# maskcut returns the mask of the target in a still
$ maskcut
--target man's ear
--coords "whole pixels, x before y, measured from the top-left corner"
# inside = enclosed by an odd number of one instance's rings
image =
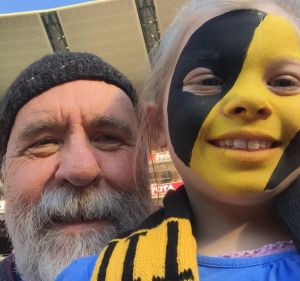
[[[148,103],[146,106],[145,111],[146,117],[146,121],[148,125],[149,135],[150,133],[151,142],[156,145],[160,148],[163,149],[167,147],[167,135],[164,121],[163,114],[161,109],[159,109],[157,105],[153,103]]]

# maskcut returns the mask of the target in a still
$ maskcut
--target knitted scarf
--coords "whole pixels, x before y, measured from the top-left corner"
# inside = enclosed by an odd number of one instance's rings
[[[199,276],[196,258],[197,252],[197,248],[196,241],[192,232],[191,219],[191,213],[185,189],[182,187],[175,191],[169,191],[164,200],[164,207],[152,215],[139,227],[133,231],[113,240],[106,246],[97,259],[91,279],[91,281],[165,281],[199,281]]]

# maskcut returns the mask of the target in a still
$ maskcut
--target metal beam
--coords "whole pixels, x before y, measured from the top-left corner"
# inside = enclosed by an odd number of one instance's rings
[[[53,50],[53,52],[64,52],[69,51],[69,49],[63,30],[58,17],[57,13],[54,11],[55,12],[41,13],[40,15],[45,29],[51,45]]]
[[[153,1],[154,0],[136,0],[136,4],[139,16],[142,29],[146,46],[148,53],[150,52],[153,47],[157,44],[160,38],[160,32],[158,26],[158,22]]]

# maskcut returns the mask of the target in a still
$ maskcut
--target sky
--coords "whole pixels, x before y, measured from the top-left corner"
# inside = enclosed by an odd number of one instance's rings
[[[69,5],[76,4],[84,2],[90,2],[95,0],[0,0],[0,14],[12,13],[19,12],[29,11],[40,10],[49,9],[66,6]]]

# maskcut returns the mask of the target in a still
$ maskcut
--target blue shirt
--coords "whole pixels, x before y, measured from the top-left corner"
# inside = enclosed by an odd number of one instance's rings
[[[267,256],[247,258],[231,258],[217,257],[197,256],[198,266],[200,277],[200,281],[283,281],[296,281],[300,280],[300,256],[295,249],[290,251]],[[92,256],[90,257],[82,258],[75,261],[70,265],[57,277],[56,281],[89,281],[91,277],[96,262],[97,256]]]
[[[286,252],[279,253],[267,256],[244,258],[232,258],[216,257],[198,256],[197,258],[200,277],[200,281],[222,281],[224,280],[229,281],[293,281],[300,280],[300,256],[295,249]]]

